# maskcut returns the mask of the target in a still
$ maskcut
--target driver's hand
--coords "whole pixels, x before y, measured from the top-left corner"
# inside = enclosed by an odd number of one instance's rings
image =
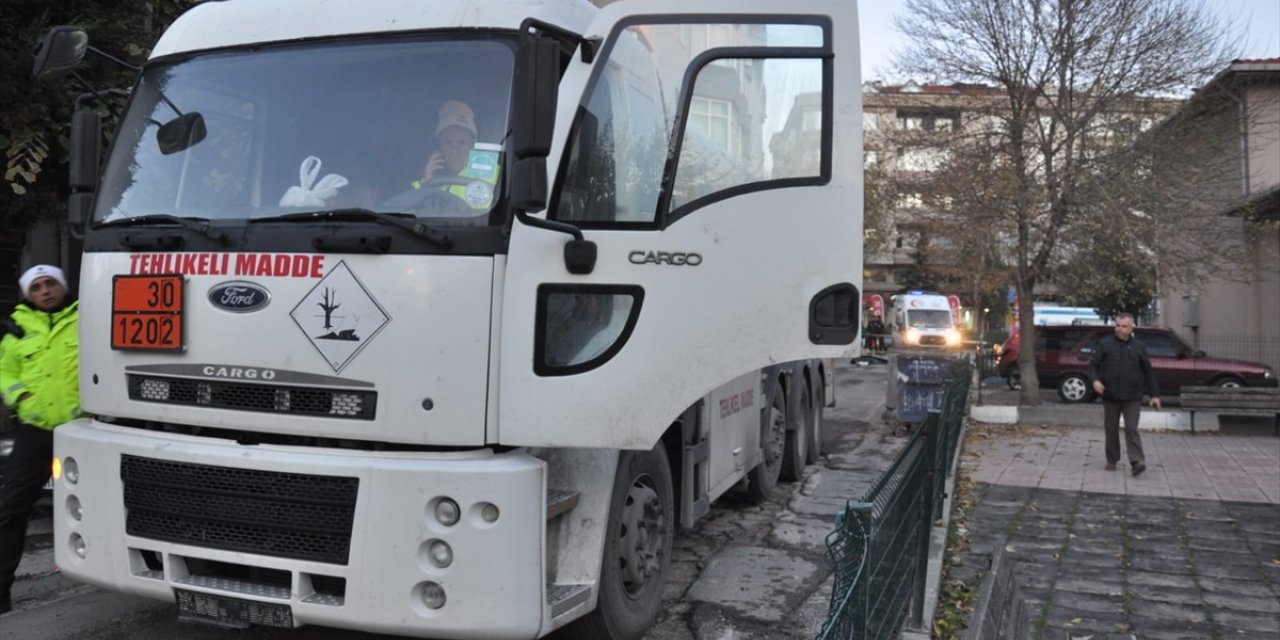
[[[424,168],[423,181],[429,181],[435,179],[445,167],[445,161],[441,153],[437,151],[431,155],[427,163]]]
[[[1101,395],[1105,392],[1105,387],[1099,379],[1098,381],[1094,381],[1092,386],[1095,393]]]

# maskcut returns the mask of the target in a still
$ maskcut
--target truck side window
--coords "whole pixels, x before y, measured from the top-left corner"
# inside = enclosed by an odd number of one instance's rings
[[[549,207],[551,218],[589,227],[662,227],[699,207],[701,203],[762,189],[824,183],[830,176],[827,68],[823,58],[830,50],[827,25],[815,23],[793,24],[756,23],[628,24],[606,44],[562,158],[560,176]]]
[[[737,187],[770,181],[797,178],[821,178],[825,116],[821,87],[822,61],[818,59],[755,59],[725,58],[714,60],[699,70],[689,103],[669,210],[674,211],[699,199]],[[756,93],[753,87],[765,85],[768,78],[797,77],[797,82],[781,82],[770,85],[770,92]]]
[[[555,204],[555,219],[579,223],[652,223],[656,218],[656,208],[667,147],[668,134],[657,85],[634,70],[626,68],[611,60],[597,82],[570,141],[562,186]]]

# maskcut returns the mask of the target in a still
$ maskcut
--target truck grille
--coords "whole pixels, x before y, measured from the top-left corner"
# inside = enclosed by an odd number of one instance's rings
[[[921,345],[925,345],[946,346],[946,338],[943,336],[937,336],[925,335],[920,338],[919,342]]]
[[[139,375],[127,375],[129,399],[142,401],[250,411],[364,420],[374,420],[377,395],[374,391],[340,390],[305,387],[297,387]]]
[[[127,534],[138,537],[241,552],[346,565],[349,556],[351,532],[359,482],[358,478],[296,474],[182,463],[125,455],[121,463]]]

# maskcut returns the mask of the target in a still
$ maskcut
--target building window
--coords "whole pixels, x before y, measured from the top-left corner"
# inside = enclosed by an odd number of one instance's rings
[[[903,171],[929,172],[937,170],[948,158],[947,150],[936,148],[909,148],[899,150],[896,168]]]
[[[960,112],[953,110],[912,110],[900,109],[897,113],[900,128],[913,131],[946,132],[959,130],[960,120]]]
[[[863,129],[867,131],[877,130],[879,126],[879,114],[874,112],[867,112],[863,111],[862,117]]]
[[[741,132],[734,126],[733,109],[732,103],[726,100],[694,96],[690,105],[689,127],[701,133],[717,144],[725,151],[732,154],[737,152],[741,143]],[[820,124],[821,113],[819,111],[818,116]]]

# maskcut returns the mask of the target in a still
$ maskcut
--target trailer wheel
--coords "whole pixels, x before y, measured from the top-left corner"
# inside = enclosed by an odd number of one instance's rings
[[[804,467],[807,462],[810,439],[812,404],[812,394],[807,381],[802,381],[801,386],[801,396],[795,406],[798,411],[799,415],[789,416],[788,425],[796,427],[786,431],[781,479],[788,482],[793,482],[799,480],[803,474]]]
[[[823,416],[826,401],[825,394],[826,389],[820,378],[820,374],[816,373],[812,374],[819,377],[818,384],[816,388],[807,381],[803,390],[808,393],[812,402],[806,405],[809,409],[805,418],[808,424],[809,444],[806,459],[807,464],[816,464],[821,454],[821,432]]]
[[[642,637],[656,619],[669,572],[673,529],[675,520],[671,468],[661,442],[651,451],[622,451],[613,489],[605,539],[597,608],[574,624],[572,630],[574,637],[610,640],[634,640]]]
[[[762,502],[771,495],[777,484],[782,470],[785,445],[787,418],[787,407],[781,384],[775,384],[772,389],[768,407],[762,412],[761,423],[760,446],[762,454],[762,460],[749,474],[748,492],[755,501]]]

